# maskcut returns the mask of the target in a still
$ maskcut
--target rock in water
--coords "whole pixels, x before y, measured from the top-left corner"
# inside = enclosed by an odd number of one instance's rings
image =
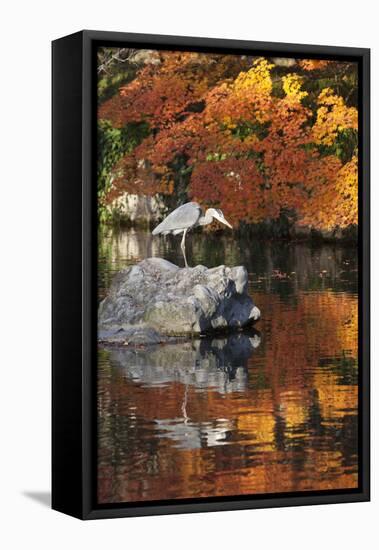
[[[108,296],[100,303],[98,320],[99,339],[107,341],[138,343],[156,343],[167,340],[167,337],[191,335],[247,326],[258,320],[261,313],[247,293],[248,278],[246,269],[241,266],[231,268],[222,266],[209,269],[201,265],[191,268],[181,268],[161,258],[149,258],[118,273],[114,278]]]

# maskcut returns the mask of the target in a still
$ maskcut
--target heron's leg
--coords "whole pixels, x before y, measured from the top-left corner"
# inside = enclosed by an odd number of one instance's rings
[[[189,420],[189,416],[188,418],[186,407],[187,409],[188,393],[188,383],[187,385],[186,383],[184,396],[181,409],[182,409],[183,416],[184,420],[184,424],[187,424]]]
[[[187,229],[185,229],[183,233],[183,235],[181,243],[181,247],[184,259],[186,269],[187,267],[188,269],[188,265],[186,257],[185,246],[185,240]]]

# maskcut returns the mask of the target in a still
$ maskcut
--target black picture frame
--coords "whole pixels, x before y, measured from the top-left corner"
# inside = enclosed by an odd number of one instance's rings
[[[52,116],[53,243],[52,348],[52,508],[82,519],[89,519],[227,510],[368,501],[370,497],[370,192],[370,49],[258,42],[234,40],[134,34],[85,30],[52,42],[52,89],[53,101]],[[359,489],[178,500],[101,506],[96,504],[96,269],[97,258],[96,177],[96,86],[95,53],[98,45],[125,45],[130,47],[259,54],[328,59],[355,60],[359,66],[359,247],[360,278],[359,333],[360,348],[359,357]]]

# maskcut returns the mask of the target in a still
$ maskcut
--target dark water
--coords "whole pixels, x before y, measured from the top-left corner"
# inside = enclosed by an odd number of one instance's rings
[[[98,500],[102,503],[196,497],[349,488],[357,487],[357,335],[358,329],[357,260],[355,247],[261,242],[247,239],[233,240],[233,233],[207,234],[198,232],[188,237],[187,254],[190,265],[245,265],[249,272],[249,290],[262,313],[262,318],[250,332],[219,338],[204,338],[183,344],[133,349],[100,349],[98,369]],[[151,237],[147,232],[131,230],[122,232],[104,231],[100,235],[99,298],[103,297],[115,272],[146,257],[160,256],[182,265],[178,238]]]

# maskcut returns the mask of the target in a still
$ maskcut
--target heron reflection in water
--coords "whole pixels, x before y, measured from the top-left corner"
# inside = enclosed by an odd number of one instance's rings
[[[172,212],[153,230],[152,234],[155,235],[161,234],[165,235],[170,234],[177,235],[182,234],[181,247],[186,268],[188,266],[185,249],[185,241],[186,235],[189,230],[198,226],[202,226],[210,224],[215,219],[232,229],[231,225],[225,218],[221,210],[220,209],[210,208],[203,214],[200,205],[194,202],[189,202],[179,207]]]

